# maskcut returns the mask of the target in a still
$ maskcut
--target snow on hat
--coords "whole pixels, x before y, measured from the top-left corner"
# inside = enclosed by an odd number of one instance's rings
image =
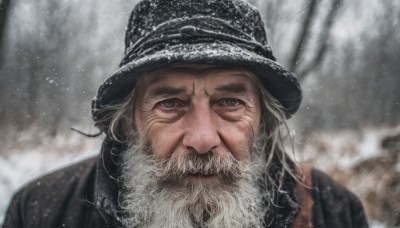
[[[287,118],[296,112],[301,102],[302,97],[300,85],[295,75],[277,63],[270,47],[267,42],[266,33],[259,12],[249,4],[241,0],[142,0],[136,5],[131,14],[125,36],[125,55],[118,70],[101,85],[92,103],[92,114],[95,121],[100,120],[108,114],[105,108],[110,105],[120,103],[134,88],[137,80],[140,76],[147,72],[179,64],[200,64],[242,67],[251,71],[257,75],[264,86],[282,105]]]

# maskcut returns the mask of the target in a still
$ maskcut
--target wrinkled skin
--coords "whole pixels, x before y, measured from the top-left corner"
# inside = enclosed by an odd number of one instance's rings
[[[211,151],[215,153],[231,153],[238,161],[248,158],[253,139],[258,129],[261,113],[259,99],[257,95],[256,77],[248,71],[229,68],[198,66],[187,66],[185,67],[177,67],[160,70],[149,73],[138,82],[135,112],[135,121],[140,139],[151,139],[151,145],[157,158],[161,160],[168,160],[172,156],[192,150],[200,154],[205,154]]]

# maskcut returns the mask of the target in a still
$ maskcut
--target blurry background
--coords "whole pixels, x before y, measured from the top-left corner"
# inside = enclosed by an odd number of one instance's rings
[[[270,43],[279,62],[296,73],[301,81],[304,93],[304,99],[300,110],[290,121],[291,132],[295,137],[295,160],[311,162],[318,168],[328,172],[363,199],[372,227],[400,227],[400,127],[400,23],[400,0],[297,0],[248,0],[261,11]],[[0,225],[11,194],[19,187],[31,179],[56,168],[97,153],[102,139],[88,139],[69,130],[71,125],[89,133],[96,133],[97,129],[92,127],[90,103],[101,83],[116,70],[123,55],[123,43],[124,29],[135,0],[98,1],[94,0],[34,0],[0,0]]]

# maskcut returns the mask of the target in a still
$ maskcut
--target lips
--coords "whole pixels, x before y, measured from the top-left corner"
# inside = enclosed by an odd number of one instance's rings
[[[193,176],[206,177],[217,176],[217,174],[212,174],[198,173],[190,173],[187,175]]]
[[[208,174],[194,173],[190,173],[192,174],[189,174],[185,177],[182,179],[190,182],[188,183],[198,183],[198,182],[209,185],[212,185],[220,183],[219,180],[221,180],[224,178],[216,174]]]

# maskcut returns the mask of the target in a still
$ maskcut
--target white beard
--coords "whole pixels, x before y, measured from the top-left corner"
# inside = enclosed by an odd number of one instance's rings
[[[254,158],[243,161],[236,161],[231,154],[221,155],[211,152],[207,155],[198,156],[195,152],[189,151],[185,156],[173,156],[167,161],[159,162],[152,156],[145,155],[153,153],[149,146],[133,146],[124,153],[121,180],[125,188],[121,195],[121,206],[126,216],[125,222],[128,227],[154,227],[176,228],[205,227],[213,228],[222,227],[254,228],[263,227],[263,218],[266,212],[265,198],[267,194],[259,192],[261,187],[257,187],[256,180],[262,176],[262,168],[259,161]],[[192,179],[188,178],[187,174],[218,175],[218,179],[212,183],[203,182],[197,178]]]

